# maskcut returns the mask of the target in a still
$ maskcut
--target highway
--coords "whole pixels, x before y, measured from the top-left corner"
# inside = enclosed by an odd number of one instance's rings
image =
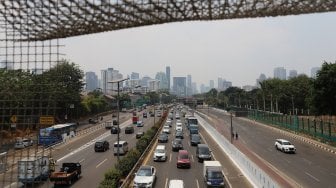
[[[243,148],[254,154],[266,164],[288,180],[294,181],[296,187],[336,187],[336,170],[336,162],[335,164],[336,155],[320,148],[303,141],[293,134],[273,128],[251,121],[247,121],[242,118],[233,117],[233,126],[234,132],[238,132],[239,136],[239,140],[234,140],[233,143],[238,147]],[[211,109],[208,114],[208,110],[200,110],[211,118],[206,120],[213,125],[229,139],[230,121],[230,115]],[[282,138],[288,140],[295,145],[297,150],[296,154],[287,154],[276,150],[274,146],[275,139]]]
[[[57,165],[61,166],[60,165],[64,162],[80,162],[82,166],[82,171],[81,178],[70,187],[78,188],[85,187],[98,187],[100,182],[103,180],[105,172],[116,164],[117,160],[117,156],[114,156],[113,151],[113,144],[117,139],[117,134],[111,134],[110,130],[108,130],[103,127],[89,134],[75,139],[70,143],[60,146],[52,152],[55,159],[57,159]],[[136,142],[135,133],[141,130],[145,132],[148,129],[152,126],[154,121],[153,118],[143,118],[140,116],[143,120],[145,124],[144,127],[135,127],[135,132],[132,134],[125,134],[124,129],[127,125],[131,125],[132,123],[129,115],[128,118],[121,122],[120,126],[121,130],[120,136],[120,140],[126,140],[129,144],[129,149],[133,148]],[[103,139],[107,140],[110,144],[110,149],[105,152],[94,152],[94,146],[95,140]],[[48,188],[53,186],[52,182],[48,181],[41,187],[48,187]],[[60,168],[56,168],[57,170]]]
[[[169,180],[174,179],[181,179],[185,182],[185,187],[190,188],[188,187],[201,188],[206,187],[205,184],[204,179],[202,175],[203,171],[203,163],[197,162],[196,151],[196,146],[191,146],[189,134],[184,124],[183,126],[184,132],[183,147],[188,151],[191,158],[191,169],[180,169],[176,167],[177,157],[178,152],[173,152],[172,149],[171,143],[175,137],[175,124],[176,120],[175,117],[171,128],[171,134],[169,134],[169,138],[168,143],[160,143],[156,142],[154,146],[142,164],[147,165],[155,166],[157,170],[156,180],[155,187],[162,188],[168,187]],[[232,163],[231,161],[226,155],[218,146],[214,140],[200,127],[200,134],[202,137],[202,143],[206,143],[212,151],[212,155],[214,160],[218,160],[222,164],[224,173],[229,182],[227,182],[227,187],[252,187],[252,186],[236,167]],[[158,144],[166,145],[166,150],[168,158],[166,162],[153,162],[153,154],[155,149]],[[183,117],[180,122],[184,122]]]

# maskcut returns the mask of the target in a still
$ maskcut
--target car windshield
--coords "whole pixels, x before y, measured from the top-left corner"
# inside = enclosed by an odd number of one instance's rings
[[[96,146],[100,146],[104,143],[102,142],[96,142],[95,144]]]
[[[289,142],[283,142],[283,145],[291,145],[291,143]]]
[[[156,153],[164,153],[164,150],[162,149],[158,149],[157,148]]]
[[[192,140],[200,140],[200,136],[198,135],[193,135],[192,138]]]
[[[217,171],[211,171],[208,173],[208,177],[211,178],[222,178],[223,176],[221,172]]]
[[[205,153],[209,153],[209,148],[205,147],[202,147],[199,149],[200,153],[207,154]]]
[[[151,170],[148,168],[142,169],[144,168],[140,169],[139,170],[137,174],[137,176],[151,176]]]
[[[173,143],[175,145],[183,143],[180,141],[182,140],[174,140]]]
[[[178,156],[180,157],[178,158],[183,159],[188,159],[188,155],[186,154],[182,154]]]

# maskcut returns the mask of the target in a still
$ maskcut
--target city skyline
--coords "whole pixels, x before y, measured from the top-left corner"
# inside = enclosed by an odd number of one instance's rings
[[[181,22],[133,28],[69,38],[59,41],[66,46],[60,50],[66,58],[76,63],[85,71],[91,71],[98,72],[107,67],[114,67],[124,74],[129,74],[133,72],[140,72],[142,76],[147,75],[153,78],[158,71],[163,71],[168,64],[171,69],[171,77],[193,75],[193,82],[207,84],[210,80],[215,80],[219,77],[232,81],[234,86],[254,85],[257,77],[263,72],[268,77],[273,76],[273,67],[284,67],[288,70],[297,70],[299,74],[303,73],[310,75],[311,67],[320,67],[324,61],[334,62],[336,58],[334,51],[336,47],[336,39],[335,35],[336,27],[332,22],[336,17],[336,12],[266,18],[236,19],[230,20]]]

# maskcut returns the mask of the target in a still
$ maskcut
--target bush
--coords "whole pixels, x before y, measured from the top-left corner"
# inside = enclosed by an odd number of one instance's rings
[[[121,175],[120,171],[115,168],[111,168],[113,169],[109,169],[109,171],[105,173],[104,178],[104,180],[100,183],[99,188],[116,188],[118,187],[119,181],[121,177]]]
[[[126,156],[121,159],[119,163],[115,165],[115,168],[119,171],[120,171],[122,176],[127,176],[131,170],[138,160],[141,155],[141,154],[138,150],[134,149],[131,149],[127,154]]]

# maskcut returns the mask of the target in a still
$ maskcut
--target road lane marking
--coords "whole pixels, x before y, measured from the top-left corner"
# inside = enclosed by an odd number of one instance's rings
[[[194,162],[193,154],[192,156],[191,154],[192,162]]]
[[[86,159],[83,159],[78,162],[81,163]]]
[[[197,188],[199,188],[199,183],[197,178],[196,181]]]
[[[310,166],[312,163],[312,162],[304,158],[302,158],[304,162],[308,163]]]
[[[320,180],[315,177],[307,172],[304,173],[309,176],[310,176],[310,177],[318,182],[320,182]]]
[[[97,168],[105,162],[108,160],[106,158],[95,167]]]
[[[168,180],[168,178],[166,178],[165,183],[165,188],[167,188]]]
[[[169,163],[171,163],[172,158],[172,154],[170,152],[170,156]]]

